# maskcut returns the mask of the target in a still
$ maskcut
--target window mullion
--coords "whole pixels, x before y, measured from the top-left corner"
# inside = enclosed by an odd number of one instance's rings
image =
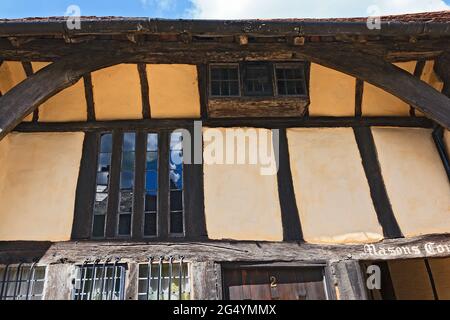
[[[146,134],[142,132],[137,132],[136,141],[135,177],[134,194],[133,220],[132,231],[132,237],[135,241],[143,238],[144,210],[145,169],[146,163],[146,143],[147,141]]]
[[[158,238],[163,239],[168,238],[169,227],[168,223],[169,209],[169,190],[170,186],[169,179],[169,159],[170,133],[167,131],[161,131],[159,135],[159,155],[158,166],[159,164],[158,173],[158,179],[159,183],[158,188],[158,214],[157,221],[158,228],[157,232]]]
[[[120,179],[123,137],[123,133],[119,131],[113,131],[113,145],[112,154],[111,169],[109,197],[108,207],[106,221],[106,238],[115,238],[117,235],[118,207],[119,203]]]

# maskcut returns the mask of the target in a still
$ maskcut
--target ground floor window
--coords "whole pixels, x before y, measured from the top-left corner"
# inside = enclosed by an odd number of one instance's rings
[[[171,257],[167,260],[163,258],[150,258],[147,264],[139,264],[139,271],[138,298],[140,300],[190,300],[191,291],[190,288],[190,282],[189,267],[188,263],[184,262],[183,258],[176,260]]]
[[[12,265],[0,266],[0,300],[41,300],[43,295],[46,268],[35,264],[28,265],[22,264],[17,265]]]
[[[104,264],[90,264],[86,263],[76,267],[76,278],[74,279],[73,300],[123,300],[124,296],[124,290],[126,266],[125,265],[102,263]]]

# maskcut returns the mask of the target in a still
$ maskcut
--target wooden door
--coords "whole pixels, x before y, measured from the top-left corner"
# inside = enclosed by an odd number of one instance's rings
[[[223,272],[224,280],[224,295],[225,299],[234,300],[327,300],[323,271],[323,268],[317,267],[305,267],[297,268],[285,267],[281,268],[231,267],[226,267]]]

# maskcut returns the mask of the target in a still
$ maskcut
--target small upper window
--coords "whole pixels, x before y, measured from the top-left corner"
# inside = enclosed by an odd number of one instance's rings
[[[216,65],[210,67],[211,89],[211,96],[240,96],[239,85],[239,70],[238,65]]]
[[[271,70],[268,64],[261,64],[256,65],[250,64],[245,66],[244,80],[245,94],[251,96],[268,96],[273,95],[273,88]]]
[[[275,68],[276,73],[277,91],[278,95],[283,95],[281,96],[290,95],[306,95],[306,90],[304,69],[302,65],[276,65]]]

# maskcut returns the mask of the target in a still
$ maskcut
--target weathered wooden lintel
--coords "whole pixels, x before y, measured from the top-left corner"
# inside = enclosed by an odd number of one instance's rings
[[[104,259],[108,257],[119,257],[125,262],[146,262],[149,256],[184,256],[186,261],[245,262],[258,262],[327,261],[334,262],[350,260],[383,260],[440,257],[450,257],[450,234],[420,236],[414,238],[388,239],[378,243],[366,244],[333,245],[315,244],[300,242],[265,242],[243,241],[222,241],[153,243],[135,242],[102,242],[86,241],[53,243],[43,250],[41,245],[37,254],[42,264],[55,264],[67,262],[82,263],[87,259]],[[19,252],[32,252],[33,243],[0,242],[0,264],[14,256],[17,260],[20,256]]]

